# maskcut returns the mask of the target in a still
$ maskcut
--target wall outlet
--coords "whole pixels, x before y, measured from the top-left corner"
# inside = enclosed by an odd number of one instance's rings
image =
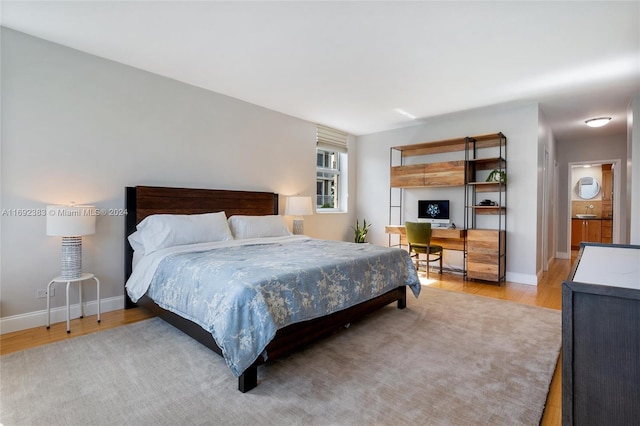
[[[47,290],[45,289],[40,289],[38,290],[37,291],[37,298],[46,298],[47,296]],[[55,288],[51,288],[51,292],[50,297],[54,297],[55,295]]]

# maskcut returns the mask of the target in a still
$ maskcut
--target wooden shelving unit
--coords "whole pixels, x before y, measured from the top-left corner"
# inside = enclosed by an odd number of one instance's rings
[[[506,171],[506,137],[501,133],[491,134],[392,147],[390,151],[390,192],[389,225],[398,225],[403,223],[402,190],[414,188],[443,187],[463,187],[465,194],[465,213],[464,228],[468,231],[462,249],[465,254],[465,263],[464,270],[465,278],[501,282],[506,278],[506,182],[496,181],[488,182],[480,177],[487,171],[497,169]],[[460,152],[464,159],[444,162],[427,162],[415,164],[405,164],[405,160],[410,157],[426,156],[453,152]],[[478,229],[476,225],[478,215],[492,215],[496,217],[496,226],[486,229]],[[497,195],[496,205],[478,205],[477,194]],[[403,241],[393,244],[390,234],[389,245],[401,245]],[[493,153],[484,156],[485,152]]]
[[[414,188],[437,187],[464,187],[466,180],[467,163],[464,157],[464,153],[466,149],[466,138],[453,139],[397,146],[390,148],[390,178],[389,225],[399,225],[404,223],[403,206],[402,207],[403,190]],[[406,158],[446,153],[450,152],[461,152],[461,160],[440,162],[431,162],[405,165]],[[391,241],[395,237],[389,234],[389,246],[403,246],[403,240]]]
[[[467,278],[501,283],[506,277],[506,218],[507,212],[506,179],[488,181],[489,172],[496,170],[503,171],[506,177],[507,166],[506,155],[506,137],[501,133],[479,137],[467,137],[466,159],[467,163],[467,181],[465,187],[465,227],[467,231]],[[489,216],[496,217],[492,224],[484,223],[479,227],[478,216]],[[484,205],[479,194],[496,205]]]

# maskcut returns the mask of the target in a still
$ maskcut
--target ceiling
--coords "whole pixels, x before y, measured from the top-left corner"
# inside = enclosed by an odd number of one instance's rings
[[[459,111],[498,105],[538,102],[558,141],[625,133],[626,129],[626,110],[631,98],[640,95],[640,2],[521,2],[432,2],[384,1],[368,2],[310,1],[259,2],[179,1],[105,2],[85,1],[1,1],[0,20],[3,26],[274,110],[360,135],[416,124],[421,120]],[[586,128],[584,120],[598,116],[612,116],[610,125],[597,129]],[[399,108],[418,118],[411,119],[395,111]]]

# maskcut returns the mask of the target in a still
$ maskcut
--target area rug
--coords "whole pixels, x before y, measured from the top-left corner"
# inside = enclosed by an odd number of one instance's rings
[[[171,326],[157,318],[0,357],[0,423],[5,426],[24,425],[229,425],[257,424],[278,425],[300,424],[309,425],[419,424],[424,425],[538,425],[561,346],[561,312],[482,297],[424,287],[420,299],[409,297],[407,309],[399,310],[391,305],[300,351],[259,368],[259,386],[245,395],[237,391],[237,381],[220,357]]]

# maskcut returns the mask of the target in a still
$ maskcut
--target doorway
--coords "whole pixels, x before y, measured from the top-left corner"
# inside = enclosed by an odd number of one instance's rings
[[[615,243],[620,242],[620,197],[621,191],[619,175],[621,159],[571,163],[569,163],[568,212],[568,246],[570,251],[577,250],[581,241],[590,242]]]

